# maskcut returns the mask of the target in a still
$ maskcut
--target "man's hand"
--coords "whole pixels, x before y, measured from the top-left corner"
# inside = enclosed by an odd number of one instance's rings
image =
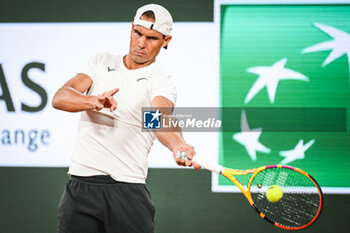
[[[95,110],[99,111],[104,108],[109,108],[112,113],[117,107],[117,102],[114,100],[113,95],[117,93],[119,90],[119,88],[117,88],[112,90],[98,95],[95,102]]]
[[[200,166],[196,163],[191,161],[193,157],[193,155],[195,155],[194,147],[186,143],[183,143],[179,145],[174,147],[173,151],[173,155],[174,159],[178,165],[183,166],[192,166],[197,170],[201,169],[200,168]],[[178,158],[177,155],[178,151],[183,152],[188,152],[187,155],[188,160],[186,160],[183,158]]]

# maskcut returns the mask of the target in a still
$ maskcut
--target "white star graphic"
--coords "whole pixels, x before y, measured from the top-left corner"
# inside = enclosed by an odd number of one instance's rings
[[[270,103],[274,103],[275,96],[278,84],[280,80],[286,80],[288,79],[295,80],[310,81],[307,77],[300,73],[290,69],[284,67],[287,61],[287,58],[284,58],[279,61],[275,63],[271,66],[261,66],[248,68],[246,72],[254,73],[260,75],[251,88],[248,93],[244,101],[245,104],[249,103],[252,98],[261,90],[266,86],[270,102]]]
[[[329,26],[317,23],[314,23],[314,26],[318,28],[334,39],[329,41],[328,41],[317,44],[309,47],[302,50],[302,54],[321,51],[332,50],[331,52],[326,59],[322,64],[323,67],[327,65],[343,55],[346,54],[348,58],[349,70],[349,82],[350,80],[350,34],[334,27]]]
[[[256,151],[267,153],[270,153],[271,150],[260,143],[258,140],[262,132],[262,128],[260,128],[250,129],[248,123],[245,111],[243,110],[241,114],[241,132],[233,135],[232,138],[245,147],[248,153],[252,160],[256,161]]]
[[[314,144],[315,140],[313,139],[304,145],[304,143],[302,139],[301,139],[295,147],[294,149],[287,151],[280,151],[280,155],[286,158],[281,161],[281,164],[286,164],[294,161],[298,159],[304,159],[305,157],[305,151],[307,150]]]
[[[159,111],[159,109],[157,109],[156,113],[150,113],[154,116],[153,117],[150,122],[153,122],[156,118],[157,120],[158,121],[159,121],[159,117],[161,114]]]

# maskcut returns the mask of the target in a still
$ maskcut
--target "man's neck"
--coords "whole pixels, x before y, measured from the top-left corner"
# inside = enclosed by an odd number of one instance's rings
[[[135,63],[132,59],[130,53],[127,54],[127,55],[123,57],[123,62],[126,68],[130,70],[142,68],[147,66],[153,63],[155,61],[152,61],[140,64],[141,63]]]

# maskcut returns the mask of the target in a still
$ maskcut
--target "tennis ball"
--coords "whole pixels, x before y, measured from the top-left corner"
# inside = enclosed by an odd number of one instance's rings
[[[273,185],[268,188],[266,193],[266,197],[269,201],[274,203],[279,201],[283,196],[283,192],[281,188],[280,187],[276,185]]]

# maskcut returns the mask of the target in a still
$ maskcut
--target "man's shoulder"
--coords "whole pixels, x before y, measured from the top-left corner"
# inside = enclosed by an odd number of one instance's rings
[[[106,62],[120,60],[122,56],[118,54],[114,54],[109,52],[99,52],[95,55],[95,59],[101,62]]]
[[[163,78],[165,77],[169,77],[171,76],[169,72],[158,64],[159,63],[155,63],[153,66],[153,70],[152,68],[153,74],[157,77]]]

